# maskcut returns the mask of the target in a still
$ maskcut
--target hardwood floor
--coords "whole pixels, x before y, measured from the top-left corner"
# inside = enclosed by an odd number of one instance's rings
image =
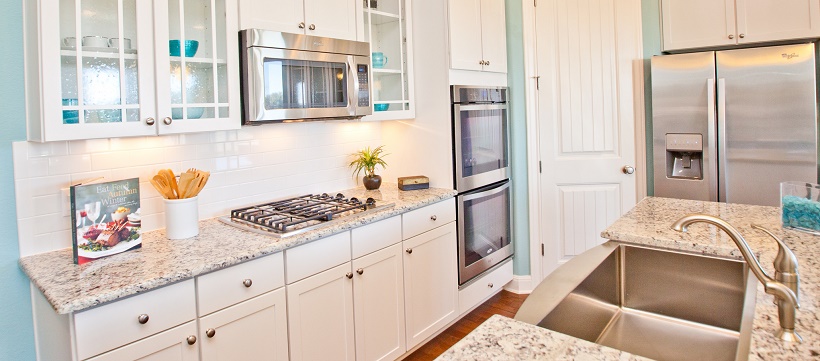
[[[423,346],[408,356],[403,360],[418,361],[425,361],[434,359],[444,352],[494,314],[498,314],[512,318],[528,295],[526,294],[519,295],[505,290],[501,290],[503,291],[492,297]]]

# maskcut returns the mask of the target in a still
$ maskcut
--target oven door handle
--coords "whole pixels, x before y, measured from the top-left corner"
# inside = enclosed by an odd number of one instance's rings
[[[458,111],[466,111],[489,110],[506,110],[508,107],[507,103],[498,103],[476,104],[460,104],[456,103],[452,105]]]
[[[467,201],[475,199],[494,195],[502,192],[510,188],[510,181],[508,181],[502,185],[498,187],[486,190],[481,192],[462,195],[462,201]]]

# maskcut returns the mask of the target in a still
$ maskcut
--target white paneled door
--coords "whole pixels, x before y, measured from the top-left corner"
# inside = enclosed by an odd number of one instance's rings
[[[633,76],[635,70],[642,66],[640,43],[640,0],[541,0],[535,8],[536,64],[540,82],[537,97],[538,152],[542,170],[539,177],[540,207],[540,239],[544,244],[541,278],[545,276],[565,261],[605,241],[600,236],[600,232],[636,203],[635,99],[641,95]]]

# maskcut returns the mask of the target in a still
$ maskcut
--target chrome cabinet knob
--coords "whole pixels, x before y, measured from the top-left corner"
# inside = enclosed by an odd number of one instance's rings
[[[316,28],[315,24],[309,24],[311,25],[307,28],[310,30],[315,30]]]
[[[300,29],[304,29],[305,28],[305,24],[304,22],[300,22],[298,25],[299,30]]]
[[[242,283],[245,287],[249,287],[248,288],[252,286],[252,280],[250,279],[245,279]]]
[[[188,345],[194,345],[196,343],[197,339],[195,335],[191,335],[186,338]]]
[[[490,65],[490,61],[485,61],[485,64],[483,64],[489,66]]]
[[[437,216],[435,215],[433,215],[429,218],[433,221],[436,221],[437,220]]]
[[[348,279],[352,279],[353,277],[353,276],[352,272],[348,272],[347,274],[346,272],[346,276]]]
[[[145,121],[146,125],[153,126],[155,123],[156,122],[154,118],[153,117],[149,117],[145,119]]]
[[[208,328],[206,331],[206,336],[210,338],[213,338],[215,335],[215,330],[211,328]]]
[[[489,283],[488,286],[489,288],[493,288],[494,286],[494,284],[493,283]]]
[[[360,268],[356,270],[357,274],[362,275],[364,271],[362,268]]]
[[[745,34],[741,33],[740,35],[739,33],[739,38],[745,38]]]
[[[485,61],[483,60],[482,60],[478,63],[481,65],[485,65]]]
[[[405,250],[406,253],[411,254],[412,254],[413,251],[412,248],[409,248]]]
[[[149,320],[149,316],[146,314],[140,314],[138,317],[138,322],[141,324],[146,324]]]
[[[164,118],[163,119],[163,123],[166,125],[171,125],[173,121],[171,117],[166,117]]]
[[[625,174],[629,175],[634,173],[635,172],[635,168],[631,166],[627,165],[626,165],[622,168],[622,172]]]
[[[734,39],[734,35],[733,34],[729,34],[731,35],[728,35],[729,40],[730,39]]]

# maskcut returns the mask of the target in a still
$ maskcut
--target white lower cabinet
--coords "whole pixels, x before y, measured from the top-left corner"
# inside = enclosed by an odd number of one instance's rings
[[[220,360],[269,360],[284,361],[288,360],[286,296],[284,287],[282,287],[228,308],[200,318],[199,338],[203,361]]]
[[[454,320],[458,315],[458,288],[456,260],[456,252],[457,242],[455,221],[403,241],[404,255],[404,278],[407,349],[412,348]]]
[[[152,361],[198,361],[197,337],[195,336],[197,332],[196,322],[192,321],[119,348],[109,352],[90,359],[94,361],[114,361],[129,360]]]
[[[354,341],[353,293],[351,262],[340,265],[301,280],[292,284],[287,285],[288,325],[291,361],[309,360],[355,360]]]
[[[403,268],[401,243],[394,245],[353,260],[354,278],[353,284],[356,351],[356,361],[394,360],[406,352],[405,329],[405,296],[403,284]]]

